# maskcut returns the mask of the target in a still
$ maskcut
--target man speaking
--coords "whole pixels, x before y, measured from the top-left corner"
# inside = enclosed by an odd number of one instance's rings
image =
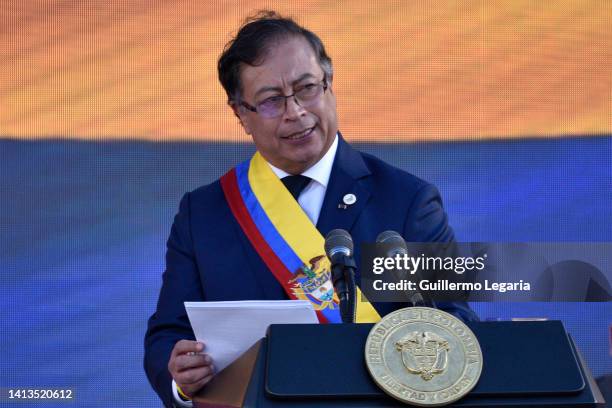
[[[149,320],[145,341],[145,369],[150,382],[166,406],[189,406],[189,398],[210,381],[214,372],[213,360],[203,352],[205,345],[195,342],[183,303],[187,301],[310,299],[322,323],[341,322],[336,301],[329,289],[329,262],[323,249],[324,237],[330,230],[340,228],[349,231],[358,247],[361,242],[374,242],[379,233],[386,230],[397,230],[409,242],[447,242],[455,239],[435,187],[372,156],[356,151],[343,139],[338,129],[332,63],[320,39],[312,32],[273,12],[263,12],[243,25],[234,39],[227,44],[218,62],[219,79],[227,94],[229,105],[258,150],[251,159],[236,166],[214,183],[199,188],[183,197],[167,243],[166,268],[156,311]],[[357,302],[356,322],[372,322],[405,304]],[[450,303],[437,306],[466,320],[477,318],[465,303]],[[304,297],[305,287],[317,296]]]

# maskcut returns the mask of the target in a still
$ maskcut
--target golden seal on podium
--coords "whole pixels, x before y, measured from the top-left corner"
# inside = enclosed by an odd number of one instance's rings
[[[477,383],[481,374],[483,363],[482,351],[474,334],[461,320],[443,311],[425,307],[409,307],[394,312],[386,316],[371,329],[366,342],[365,351],[366,364],[373,379],[382,390],[391,396],[408,404],[420,406],[441,406],[453,403],[468,393]]]

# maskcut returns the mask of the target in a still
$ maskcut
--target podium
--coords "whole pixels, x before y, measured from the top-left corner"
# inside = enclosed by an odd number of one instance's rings
[[[407,405],[386,395],[371,379],[365,363],[364,345],[372,324],[296,325],[271,325],[266,336],[235,362],[224,370],[194,398],[194,406],[202,408],[267,407],[406,407]],[[605,402],[589,370],[571,338],[559,321],[521,322],[473,322],[467,324],[479,340],[483,355],[483,369],[479,382],[467,395],[450,406],[463,407],[604,407]]]

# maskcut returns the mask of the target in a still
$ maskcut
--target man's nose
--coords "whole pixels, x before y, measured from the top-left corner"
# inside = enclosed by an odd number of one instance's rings
[[[293,97],[286,98],[286,102],[285,117],[286,119],[291,120],[296,119],[305,114],[305,110],[298,102],[294,95]]]

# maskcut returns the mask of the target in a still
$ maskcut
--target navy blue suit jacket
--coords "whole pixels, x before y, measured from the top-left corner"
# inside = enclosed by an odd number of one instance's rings
[[[171,379],[167,366],[171,352],[176,342],[182,339],[195,339],[182,302],[189,301],[210,301],[284,299],[288,298],[283,289],[258,255],[232,214],[227,204],[219,180],[209,185],[201,187],[183,197],[167,243],[166,266],[156,312],[149,319],[145,342],[145,369],[150,382],[166,406],[172,406]],[[410,174],[389,165],[373,156],[356,151],[341,138],[317,226],[323,237],[332,229],[341,228],[350,232],[355,242],[355,260],[359,262],[359,242],[374,242],[379,233],[386,230],[399,231],[408,242],[446,242],[454,240],[454,234],[448,224],[439,193],[434,186]],[[478,319],[465,303],[453,302],[436,306],[466,320]],[[373,303],[381,316],[406,305],[395,303]],[[348,192],[358,197],[356,203],[344,209],[337,207]]]

